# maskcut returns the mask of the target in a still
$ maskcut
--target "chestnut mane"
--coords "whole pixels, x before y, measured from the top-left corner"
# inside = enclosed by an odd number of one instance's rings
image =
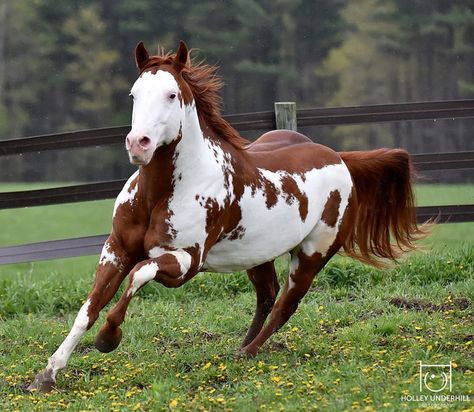
[[[218,67],[205,64],[204,61],[195,62],[188,58],[188,63],[183,67],[179,67],[179,75],[189,87],[192,93],[195,102],[198,115],[201,121],[214,133],[216,137],[225,140],[237,149],[243,149],[251,143],[241,136],[227,121],[222,118],[221,113],[222,99],[219,93],[224,84],[220,76],[216,74]],[[176,67],[175,54],[171,53],[167,53],[159,56],[151,56],[145,67],[142,69],[140,74],[147,70],[166,65]]]

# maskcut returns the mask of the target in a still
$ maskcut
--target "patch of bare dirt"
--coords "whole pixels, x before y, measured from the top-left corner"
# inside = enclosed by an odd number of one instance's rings
[[[441,304],[437,304],[420,299],[410,299],[402,297],[392,297],[389,301],[389,303],[399,308],[404,309],[417,311],[434,312],[444,311],[453,309],[464,310],[469,307],[471,302],[468,298],[464,297],[456,297],[449,301],[445,302]]]

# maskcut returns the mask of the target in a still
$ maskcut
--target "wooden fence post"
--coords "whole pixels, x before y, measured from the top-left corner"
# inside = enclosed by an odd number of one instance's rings
[[[276,128],[278,129],[297,130],[296,106],[296,102],[275,102],[274,106],[275,110]]]

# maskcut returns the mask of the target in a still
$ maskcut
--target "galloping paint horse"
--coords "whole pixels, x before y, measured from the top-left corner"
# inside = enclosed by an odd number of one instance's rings
[[[50,359],[45,369],[36,376],[29,389],[52,390],[58,371],[64,368],[79,340],[98,318],[100,310],[111,300],[125,277],[129,276],[128,286],[118,302],[110,312],[96,339],[96,347],[103,352],[110,352],[118,346],[122,336],[121,326],[130,301],[140,288],[153,279],[172,289],[181,286],[201,271],[224,272],[246,270],[257,294],[256,312],[239,351],[253,357],[267,339],[289,319],[308,290],[315,276],[341,247],[348,255],[377,266],[382,258],[396,259],[402,249],[414,248],[412,241],[424,233],[417,225],[411,183],[412,168],[407,152],[401,149],[337,153],[296,132],[283,130],[266,133],[253,143],[246,141],[220,116],[218,92],[222,85],[212,66],[191,63],[186,45],[182,41],[176,54],[150,56],[142,43],[137,44],[135,58],[140,75],[130,91],[134,101],[131,132],[126,136],[126,147],[131,162],[140,169],[129,179],[116,200],[113,215],[113,230],[103,248],[97,269],[95,282],[68,335]],[[279,300],[275,303],[279,288],[273,261],[288,251],[291,255],[288,278]]]

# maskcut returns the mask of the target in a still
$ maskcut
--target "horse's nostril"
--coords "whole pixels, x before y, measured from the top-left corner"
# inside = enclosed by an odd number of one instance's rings
[[[145,136],[144,136],[139,139],[139,145],[144,148],[147,149],[151,144],[151,139],[149,137]]]
[[[126,147],[129,148],[131,147],[131,140],[127,135],[126,140]]]

